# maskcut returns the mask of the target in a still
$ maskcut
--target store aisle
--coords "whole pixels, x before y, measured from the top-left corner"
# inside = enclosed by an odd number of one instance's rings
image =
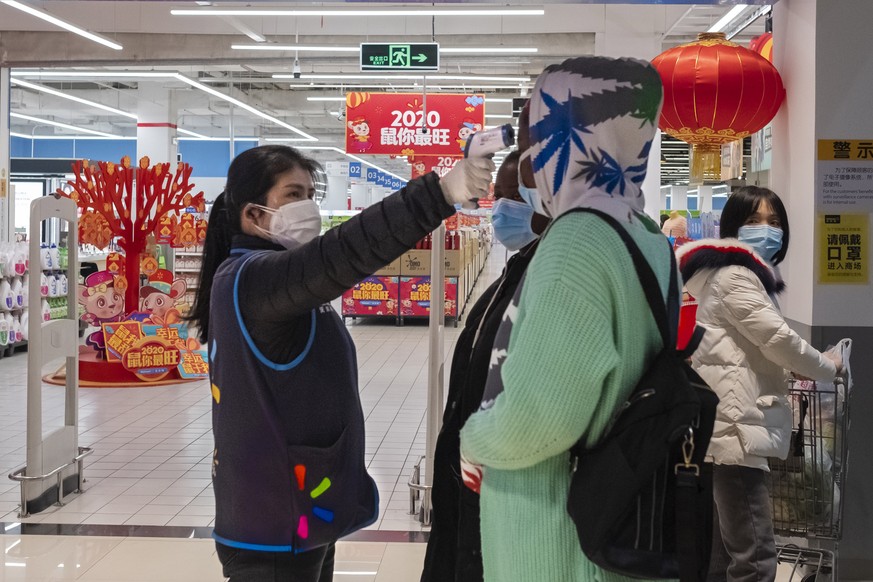
[[[95,449],[85,463],[87,493],[74,497],[64,507],[54,507],[24,520],[18,520],[19,493],[17,483],[0,478],[0,522],[86,525],[211,527],[214,519],[214,501],[211,484],[211,402],[207,382],[138,389],[80,389],[80,444]],[[380,520],[369,529],[397,531],[422,531],[421,525],[408,514],[408,478],[417,460],[424,454],[426,429],[424,422],[427,385],[427,326],[425,321],[409,322],[403,327],[362,319],[347,324],[358,348],[361,397],[367,424],[366,460],[380,490]],[[0,472],[4,476],[25,464],[25,393],[27,356],[23,353],[0,360]],[[62,388],[48,385],[44,389],[44,424],[47,428],[61,425],[63,412]],[[471,303],[499,274],[506,259],[503,247],[495,246],[477,283]],[[460,327],[446,327],[446,358],[450,358]]]

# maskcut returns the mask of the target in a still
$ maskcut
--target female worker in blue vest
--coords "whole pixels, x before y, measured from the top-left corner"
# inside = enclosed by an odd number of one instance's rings
[[[190,318],[209,347],[214,436],[213,483],[216,502],[215,536],[218,556],[230,582],[281,580],[324,582],[332,580],[335,540],[374,522],[378,513],[378,494],[364,464],[364,418],[359,398],[356,355],[353,340],[328,302],[399,256],[455,212],[455,205],[486,195],[494,165],[486,159],[464,160],[442,179],[432,173],[410,182],[407,186],[320,237],[321,221],[317,203],[313,200],[316,163],[288,146],[261,146],[242,153],[230,164],[225,191],[218,197],[210,215],[199,288]]]

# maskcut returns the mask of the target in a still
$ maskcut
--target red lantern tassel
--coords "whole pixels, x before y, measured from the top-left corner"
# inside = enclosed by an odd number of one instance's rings
[[[706,181],[721,181],[721,144],[693,144],[691,149],[690,162],[689,160],[690,168],[689,185],[698,185],[702,184]]]

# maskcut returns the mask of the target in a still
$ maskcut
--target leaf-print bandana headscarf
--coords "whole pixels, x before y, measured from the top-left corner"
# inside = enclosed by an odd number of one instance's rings
[[[663,98],[661,78],[651,63],[634,59],[587,56],[572,59],[547,67],[538,79],[531,99],[530,120],[531,158],[538,192],[546,211],[554,218],[572,208],[591,207],[607,213],[624,223],[631,222],[634,213],[643,212],[644,202],[641,186],[646,173],[649,152],[655,135]]]

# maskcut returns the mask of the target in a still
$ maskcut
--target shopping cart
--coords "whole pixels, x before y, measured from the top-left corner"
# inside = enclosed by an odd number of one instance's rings
[[[792,381],[789,390],[789,399],[792,409],[795,429],[792,434],[792,447],[786,460],[770,459],[772,481],[771,494],[774,530],[777,536],[788,538],[806,538],[809,547],[800,547],[795,544],[778,545],[777,552],[779,562],[790,566],[790,581],[838,580],[836,555],[841,537],[842,513],[841,493],[845,491],[848,463],[849,392],[844,381],[839,378],[832,386],[803,381]]]

